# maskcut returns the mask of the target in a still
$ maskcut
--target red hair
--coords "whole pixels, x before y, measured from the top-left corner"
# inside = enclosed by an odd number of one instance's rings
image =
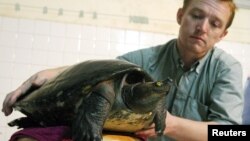
[[[227,4],[230,9],[231,13],[229,20],[226,26],[226,29],[230,27],[233,21],[235,14],[236,9],[237,9],[236,5],[233,0],[217,0],[215,1],[222,2],[223,2]],[[189,3],[193,0],[184,0],[183,5],[183,6],[184,11],[189,5]]]

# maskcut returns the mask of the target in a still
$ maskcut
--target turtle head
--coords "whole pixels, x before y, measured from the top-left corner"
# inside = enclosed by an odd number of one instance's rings
[[[150,112],[154,110],[161,99],[166,97],[170,89],[172,82],[170,79],[167,79],[163,81],[149,82],[143,82],[124,86],[123,90],[123,94],[122,94],[124,102],[128,108],[135,112],[140,113],[145,113]]]

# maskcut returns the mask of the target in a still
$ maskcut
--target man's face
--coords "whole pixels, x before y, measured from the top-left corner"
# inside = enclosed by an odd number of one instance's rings
[[[228,5],[223,2],[219,2],[215,0],[192,0],[188,7],[185,9],[179,9],[177,16],[177,20],[180,26],[178,45],[181,50],[185,50],[196,54],[201,56],[205,55],[208,50],[213,47],[215,43],[219,42],[227,33],[226,28],[231,13]]]

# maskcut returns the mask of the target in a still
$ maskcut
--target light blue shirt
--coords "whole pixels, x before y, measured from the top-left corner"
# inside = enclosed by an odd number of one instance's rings
[[[220,49],[215,47],[208,52],[202,59],[193,64],[190,70],[184,71],[176,46],[178,40],[174,39],[165,44],[154,47],[143,49],[128,53],[122,56],[119,56],[118,59],[122,59],[139,65],[146,71],[156,80],[162,80],[169,77],[175,82],[176,86],[172,87],[166,99],[167,101],[167,108],[170,113],[177,116],[197,121],[215,121],[224,124],[242,124],[243,99],[242,76],[242,69],[241,64],[230,55]]]

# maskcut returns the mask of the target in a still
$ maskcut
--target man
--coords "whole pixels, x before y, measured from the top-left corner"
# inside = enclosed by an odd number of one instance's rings
[[[142,66],[154,79],[159,80],[170,77],[174,80],[176,87],[173,87],[167,97],[167,107],[166,128],[164,132],[166,136],[166,140],[200,140],[198,141],[207,140],[207,126],[210,124],[241,124],[242,120],[241,118],[243,106],[242,79],[242,71],[240,63],[220,49],[213,46],[227,35],[227,30],[230,26],[233,20],[235,11],[235,5],[232,0],[184,0],[184,6],[178,10],[177,17],[177,21],[180,26],[179,34],[178,38],[171,41],[163,45],[158,46],[129,53],[117,58],[126,60]],[[45,81],[54,77],[65,68],[55,69],[42,71],[34,75],[16,90],[6,96],[3,106],[3,112],[8,116],[12,111],[12,106],[15,102],[17,97],[24,93],[29,89],[31,85],[42,85]],[[137,132],[136,135],[147,138],[157,136],[152,125],[152,128]]]
[[[230,56],[213,46],[222,39],[227,33],[227,29],[231,24],[233,19],[235,7],[231,0],[185,0],[183,8],[179,9],[177,15],[177,21],[180,26],[178,39],[171,41],[164,45],[153,48],[141,50],[126,54],[120,57],[121,58],[140,65],[152,75],[156,79],[160,79],[168,77],[172,77],[176,83],[177,87],[172,90],[168,95],[167,100],[167,108],[169,112],[166,119],[166,127],[165,134],[170,137],[177,140],[207,140],[207,124],[241,124],[242,106],[242,101],[243,97],[242,90],[242,74],[241,65]],[[139,132],[136,135],[145,136],[155,136],[154,128]]]

